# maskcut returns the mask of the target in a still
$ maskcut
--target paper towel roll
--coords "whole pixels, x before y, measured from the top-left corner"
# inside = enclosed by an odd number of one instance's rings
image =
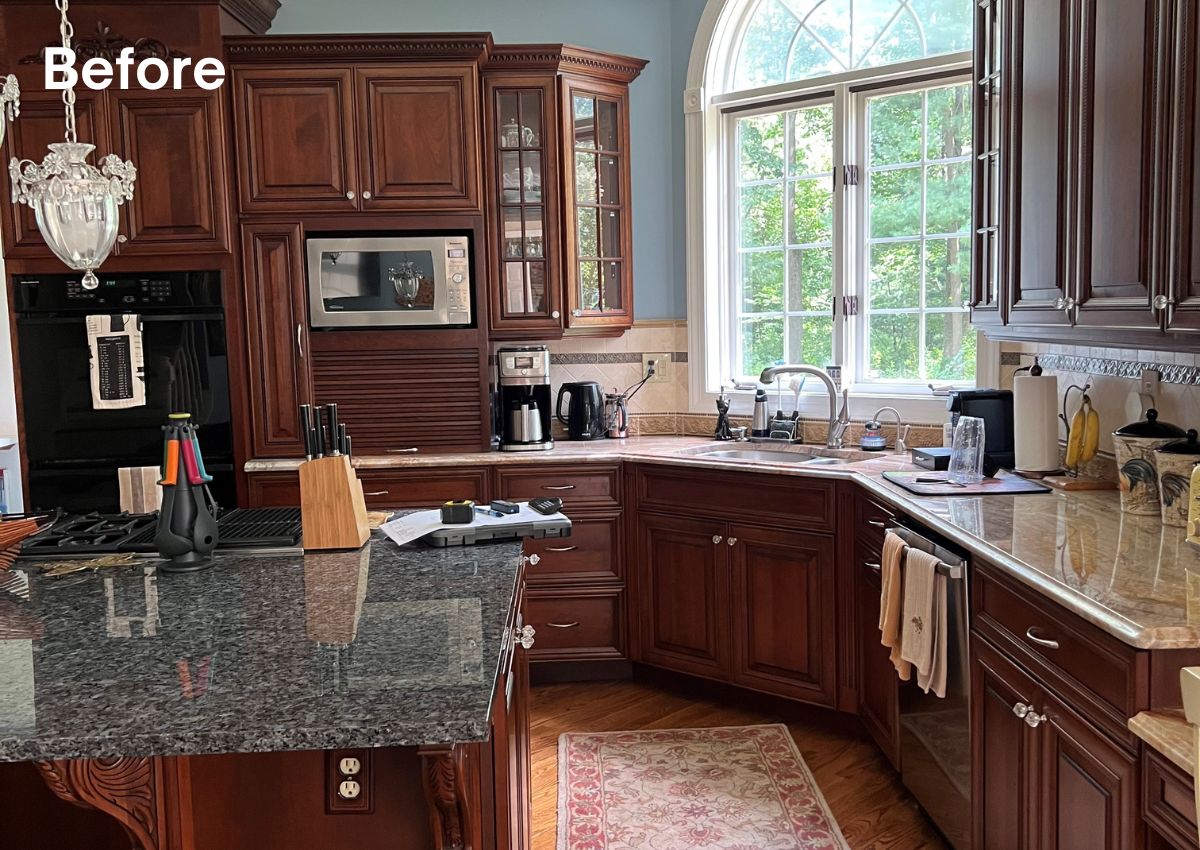
[[[1061,468],[1058,441],[1058,388],[1056,375],[1020,375],[1014,378],[1014,437],[1016,470],[1024,472],[1049,472]]]

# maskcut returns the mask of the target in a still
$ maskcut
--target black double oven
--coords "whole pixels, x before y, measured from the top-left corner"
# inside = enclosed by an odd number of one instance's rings
[[[118,468],[160,465],[164,425],[170,412],[189,412],[197,425],[214,496],[223,507],[236,504],[228,356],[219,272],[168,272],[104,275],[97,289],[85,290],[77,274],[14,276],[14,301],[28,491],[27,510],[63,508],[71,512],[118,509]],[[132,314],[140,316],[145,383],[145,405],[123,409],[97,409],[92,398],[86,316]]]

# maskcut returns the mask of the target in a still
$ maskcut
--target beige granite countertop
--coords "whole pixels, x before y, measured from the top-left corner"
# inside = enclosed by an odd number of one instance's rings
[[[912,469],[905,456],[887,455],[842,466],[814,466],[741,460],[735,463],[703,457],[694,452],[718,445],[706,437],[646,437],[586,442],[559,442],[553,451],[541,452],[371,456],[355,458],[354,464],[362,469],[493,464],[570,463],[626,460],[718,469],[759,470],[776,474],[853,479],[883,501],[921,521],[1099,627],[1137,648],[1200,648],[1200,554],[1184,542],[1184,529],[1162,526],[1156,517],[1137,517],[1121,514],[1116,491],[1014,495],[917,497],[879,477],[887,469]],[[257,460],[245,464],[249,472],[295,469],[300,460]]]
[[[1129,720],[1127,725],[1141,740],[1164,755],[1174,764],[1189,775],[1194,776],[1195,758],[1195,741],[1193,728],[1186,720],[1182,710],[1163,710],[1159,711],[1144,711]]]

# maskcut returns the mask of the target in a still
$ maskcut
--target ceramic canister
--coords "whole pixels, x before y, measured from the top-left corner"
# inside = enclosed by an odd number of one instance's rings
[[[1187,525],[1190,499],[1189,494],[1193,468],[1200,462],[1200,444],[1197,440],[1197,431],[1193,429],[1187,432],[1187,439],[1170,443],[1154,451],[1154,459],[1157,473],[1163,524],[1182,527]]]
[[[1172,424],[1158,421],[1156,409],[1149,409],[1145,420],[1127,425],[1113,433],[1114,448],[1119,477],[1121,507],[1123,512],[1139,515],[1160,515],[1161,505],[1154,451],[1167,444],[1177,441],[1187,436],[1182,429]]]

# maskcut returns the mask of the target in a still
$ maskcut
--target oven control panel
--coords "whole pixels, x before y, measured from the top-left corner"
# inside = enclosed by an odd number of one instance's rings
[[[469,324],[471,320],[470,310],[471,294],[470,257],[468,249],[469,243],[466,237],[447,237],[445,241],[446,281],[448,324]]]
[[[101,311],[134,312],[220,307],[220,275],[215,273],[165,272],[146,275],[100,275],[99,285],[94,289],[86,289],[77,275],[59,275],[19,276],[15,278],[16,309],[18,313],[62,312],[70,314]]]

